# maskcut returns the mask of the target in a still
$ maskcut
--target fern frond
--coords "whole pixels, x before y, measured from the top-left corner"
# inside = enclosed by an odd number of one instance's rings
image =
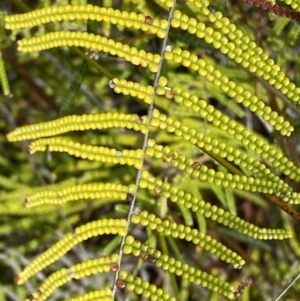
[[[291,192],[291,193],[285,196],[284,195],[284,200],[290,204],[300,204],[300,193],[298,192]]]
[[[46,204],[50,204],[61,205],[67,202],[85,199],[91,199],[120,200],[126,200],[128,193],[132,193],[136,190],[135,185],[123,186],[119,184],[111,183],[97,183],[93,184],[87,184],[79,185],[68,187],[64,189],[52,191],[47,190],[40,192],[25,198],[24,205],[29,208]]]
[[[282,116],[278,116],[278,113],[274,111],[268,106],[249,91],[245,90],[242,86],[236,84],[235,82],[231,81],[212,65],[207,65],[204,59],[199,59],[194,55],[190,54],[190,52],[186,50],[182,51],[179,47],[173,50],[165,52],[164,57],[167,61],[174,61],[199,73],[199,75],[204,76],[210,82],[211,82],[219,89],[230,97],[235,98],[238,103],[241,103],[251,111],[260,116],[277,130],[283,135],[289,136],[293,130],[293,128],[287,120],[285,122]]]
[[[280,35],[285,28],[291,21],[289,18],[285,17],[278,19],[277,21],[273,28],[272,27],[272,31],[277,35]]]
[[[38,124],[19,127],[7,135],[7,139],[12,142],[15,141],[30,140],[39,138],[55,136],[73,131],[81,131],[98,129],[98,130],[118,127],[130,129],[140,132],[145,135],[148,131],[147,125],[148,121],[148,117],[141,117],[135,114],[109,113],[104,113],[102,114],[93,114],[77,116],[77,115],[63,117],[52,121],[40,123]]]
[[[97,35],[79,32],[70,32],[66,31],[64,32],[54,32],[46,34],[42,36],[20,41],[17,49],[22,52],[33,52],[45,50],[57,47],[65,46],[72,47],[72,46],[79,47],[83,47],[88,49],[92,49],[113,55],[115,55],[135,65],[139,65],[148,69],[155,74],[158,70],[158,65],[161,59],[160,55],[149,52],[145,52],[145,50],[139,50],[135,47],[131,47],[125,44]]]
[[[13,181],[15,183],[11,187],[15,187],[13,191],[0,194],[0,201],[9,201],[18,199],[19,200],[23,198],[27,195],[33,194],[43,190],[46,188],[40,186],[36,187],[29,187]],[[53,184],[50,186],[52,190],[63,188],[61,187],[66,187],[70,185],[74,185],[76,181],[74,178],[71,178],[56,184]],[[9,179],[5,178],[5,180],[11,181]],[[12,185],[10,181],[8,185]]]
[[[5,20],[6,13],[0,10],[0,82],[2,87],[3,93],[3,94],[7,96],[10,95],[10,88],[7,76],[3,59],[2,54],[2,47],[4,46],[5,36],[4,28]]]
[[[144,171],[142,175],[142,179],[140,183],[140,188],[146,188],[151,191],[156,191],[158,186],[160,194],[169,199],[180,206],[184,206],[193,211],[205,216],[205,217],[217,222],[244,234],[251,236],[257,239],[283,239],[291,237],[291,233],[287,231],[279,229],[261,229],[245,221],[223,209],[196,198],[191,194],[177,188],[152,176],[148,171]]]
[[[262,178],[258,178],[229,174],[231,173],[224,173],[220,171],[216,172],[214,169],[210,169],[204,165],[196,169],[193,164],[195,163],[193,159],[189,159],[179,153],[172,150],[168,147],[164,147],[156,144],[154,140],[149,140],[149,142],[146,154],[150,157],[153,157],[158,159],[162,159],[167,162],[168,162],[174,166],[178,167],[179,170],[183,170],[194,177],[199,178],[199,180],[204,181],[225,187],[229,187],[233,189],[237,188],[238,189],[251,191],[255,192],[255,191],[264,193],[275,194],[282,192],[285,193],[291,192],[291,188],[290,188],[284,183],[280,183],[271,181],[267,179]]]
[[[230,43],[225,36],[222,37],[220,33],[215,32],[211,27],[206,27],[205,23],[198,23],[199,28],[194,22],[188,22],[189,18],[185,15],[181,16],[181,11],[175,12],[179,15],[173,19],[175,24],[186,30],[187,29],[191,33],[196,34],[198,38],[204,38],[208,44],[213,44],[214,48],[219,49],[224,54],[228,55],[229,58],[234,60],[238,63],[241,63],[244,68],[249,68],[249,72],[254,72],[259,76],[266,80],[277,89],[279,89],[284,94],[297,106],[299,102],[299,94],[300,88],[296,87],[280,69],[280,68],[269,56],[269,55],[263,52],[262,48],[258,47],[255,42],[248,37],[244,35],[242,31],[237,29],[235,25],[227,18],[224,18],[222,13],[217,11],[218,12],[211,13],[209,9],[198,0],[189,0],[189,2],[193,3],[210,22],[214,24],[224,35],[229,35]],[[180,24],[182,16],[183,25]]]
[[[65,152],[71,155],[85,159],[106,163],[119,164],[133,166],[138,169],[142,166],[143,151],[141,149],[133,150],[126,150],[119,151],[113,148],[101,147],[94,146],[82,144],[73,141],[69,139],[59,138],[45,138],[43,139],[36,140],[30,144],[29,149],[31,154],[40,151],[61,152]]]
[[[85,48],[90,52],[97,51],[123,59],[116,69],[124,69],[124,61],[131,63],[131,67],[114,76],[108,70],[104,73],[110,80],[108,85],[114,92],[127,96],[118,108],[111,108],[119,103],[119,95],[111,100],[112,90],[107,93],[104,79],[97,85],[95,94],[105,101],[110,97],[111,102],[100,110],[118,110],[118,112],[66,117],[51,121],[20,127],[6,135],[9,141],[31,140],[30,153],[41,151],[52,152],[64,152],[82,159],[76,164],[71,158],[62,163],[55,155],[52,160],[61,165],[54,172],[50,183],[70,177],[73,182],[59,186],[55,184],[31,189],[0,176],[0,185],[9,190],[6,196],[0,195],[0,215],[4,212],[24,216],[22,229],[28,232],[35,225],[31,215],[37,213],[40,220],[46,212],[53,223],[55,204],[61,206],[69,216],[63,221],[68,225],[59,225],[60,230],[78,223],[86,203],[70,201],[93,199],[93,210],[114,201],[123,202],[109,216],[127,216],[126,219],[101,219],[76,228],[31,262],[17,277],[17,283],[21,284],[62,257],[76,245],[92,237],[117,234],[104,248],[104,252],[113,253],[117,244],[119,254],[90,260],[53,273],[31,297],[38,301],[45,300],[58,287],[72,280],[98,273],[111,272],[114,278],[112,287],[75,297],[70,301],[115,300],[116,289],[132,291],[151,300],[178,300],[178,296],[189,300],[196,284],[212,290],[211,297],[217,299],[215,292],[233,300],[243,289],[241,284],[236,291],[213,266],[205,266],[206,272],[187,264],[176,242],[178,238],[193,243],[201,261],[206,255],[204,250],[239,269],[245,264],[243,250],[238,254],[215,239],[196,229],[211,231],[209,220],[217,223],[217,234],[225,234],[238,240],[249,242],[249,238],[266,240],[291,238],[295,233],[291,225],[286,229],[267,229],[268,223],[237,217],[236,197],[253,200],[267,207],[263,197],[273,200],[279,207],[298,219],[300,215],[287,204],[300,203],[300,193],[294,191],[295,184],[283,178],[279,171],[296,182],[300,180],[300,168],[290,147],[291,161],[279,142],[292,141],[280,136],[291,136],[296,123],[284,102],[298,106],[300,102],[300,90],[284,72],[289,57],[283,53],[277,55],[264,49],[267,42],[263,42],[261,47],[250,27],[243,24],[239,27],[233,23],[243,15],[234,11],[230,19],[211,6],[215,2],[206,0],[190,0],[181,5],[174,0],[154,0],[146,8],[141,7],[148,2],[134,0],[132,12],[129,0],[118,4],[121,10],[90,5],[70,5],[50,7],[50,1],[45,1],[49,7],[23,14],[5,17],[6,28],[13,30],[56,22],[66,22],[38,29],[38,36],[18,41],[18,51],[33,52],[59,47],[73,47],[69,50],[83,52],[72,46]],[[144,263],[156,265],[155,269],[169,277],[173,286],[173,297],[162,284],[163,289],[137,276],[144,276]],[[251,111],[258,116],[271,133],[274,129],[277,141],[272,142],[234,119],[252,117]],[[54,137],[74,131],[105,130],[117,127],[100,137],[90,132],[79,142],[67,137]],[[286,29],[288,21],[284,20],[275,27],[274,32],[287,31],[290,39],[297,40],[300,26]],[[154,81],[150,86],[148,76],[131,74],[132,68],[140,70],[134,66],[142,66]],[[85,59],[80,75],[86,73],[88,63],[97,66],[97,61],[81,54]],[[78,28],[86,32],[62,31],[71,29],[67,21],[80,20]],[[98,26],[91,32],[90,22],[97,25],[94,21],[106,23],[100,29],[105,37],[96,34]],[[145,103],[136,108],[126,102],[131,96]],[[35,168],[52,169],[39,161],[40,156],[33,156]],[[26,215],[26,209],[16,199],[25,197],[24,206],[29,208],[44,205]],[[126,264],[126,254],[138,257],[136,266]],[[91,87],[99,80],[98,75],[90,69]],[[137,234],[149,240],[144,244],[129,234]],[[113,33],[125,29],[119,43]],[[123,128],[132,130],[129,137],[118,133]],[[63,59],[67,66],[77,63],[77,52],[70,64]],[[295,0],[284,0],[287,4],[296,7]],[[6,83],[2,73],[0,57],[0,81]],[[263,255],[253,252],[257,260],[264,259]],[[132,109],[141,114],[122,114]],[[162,40],[162,45],[159,52],[155,43]],[[44,34],[45,30],[54,28],[58,31]],[[235,66],[242,68],[241,74],[236,74]],[[133,166],[128,174],[124,165]],[[73,100],[78,89],[71,90]],[[221,103],[216,106],[209,104],[215,102],[214,98]],[[31,37],[31,32],[27,30],[24,37]],[[145,37],[155,40],[152,46]],[[29,122],[34,122],[36,116],[30,116]],[[83,81],[82,76],[78,81],[77,89]],[[225,8],[223,3],[217,5],[218,9]],[[160,217],[148,212],[160,212]],[[69,99],[67,94],[62,110]],[[0,226],[0,233],[8,228]],[[293,237],[293,248],[298,248]],[[221,207],[213,205],[220,200]],[[111,0],[102,3],[113,5]],[[132,37],[138,30],[141,34]],[[142,146],[137,146],[142,137]],[[177,214],[177,206],[182,210]],[[274,56],[279,58],[275,64]],[[172,258],[169,251],[177,257]]]
[[[136,29],[155,34],[160,38],[164,38],[166,33],[165,30],[168,24],[166,20],[154,19],[147,15],[137,14],[134,12],[129,13],[126,11],[115,10],[112,8],[93,6],[88,4],[88,5],[72,5],[52,7],[36,10],[25,14],[19,15],[7,16],[5,20],[7,29],[19,29],[25,27],[32,27],[52,22],[83,20],[103,21],[109,23]]]
[[[299,39],[300,35],[300,28],[299,24],[293,24],[293,26],[288,33],[288,38],[290,45],[294,46]]]
[[[174,222],[167,220],[162,220],[154,215],[150,213],[149,215],[147,211],[143,211],[138,214],[133,214],[130,221],[134,224],[140,224],[151,229],[163,234],[163,235],[168,236],[175,238],[185,239],[186,241],[190,241],[213,254],[228,263],[233,265],[237,269],[246,263],[239,255],[225,247],[225,246],[218,242],[210,236],[200,232],[196,229],[191,228],[182,224],[179,225]]]
[[[151,126],[158,127],[161,129],[165,129],[169,132],[174,132],[176,136],[179,136],[200,148],[209,153],[214,153],[248,170],[254,174],[256,173],[260,173],[265,176],[266,175],[271,176],[274,181],[281,182],[281,185],[286,185],[275,175],[270,173],[269,169],[251,156],[236,148],[236,149],[221,142],[207,135],[202,134],[195,129],[183,125],[178,121],[159,113],[157,109],[154,112],[154,117],[151,121]],[[290,178],[294,179],[299,177],[300,170],[280,152],[274,147],[264,142],[265,140],[247,131],[237,131],[242,128],[237,126],[236,132],[233,130],[227,130],[237,140],[248,146],[250,150],[255,149],[256,153],[261,155],[263,159],[268,160],[273,166],[278,168],[288,175]],[[233,124],[236,122],[230,120],[228,124]]]
[[[54,213],[56,209],[52,206],[45,206],[42,208],[35,208],[34,210],[30,210],[30,211],[26,210],[18,198],[18,199],[6,201],[7,202],[0,202],[0,216],[9,215],[13,215],[21,217],[22,216],[27,216],[44,215]]]
[[[107,287],[101,290],[92,291],[92,292],[84,294],[85,295],[75,297],[68,299],[62,300],[65,301],[92,301],[96,300],[107,301],[113,301],[113,299],[111,293],[111,288],[109,287]]]
[[[225,131],[233,138],[249,149],[253,151],[282,171],[292,179],[298,180],[300,176],[300,170],[290,161],[275,147],[269,144],[265,139],[250,131],[243,126],[219,111],[215,109],[204,100],[199,100],[197,96],[185,91],[178,87],[171,88],[166,89],[167,81],[166,77],[160,77],[160,85],[156,90],[156,94],[165,96],[168,98],[173,98],[176,102],[181,103],[186,107],[191,109],[196,113],[205,118],[223,131]],[[247,169],[257,176],[271,176],[273,181],[284,183],[264,165],[254,158],[237,149],[228,146],[198,132],[197,135],[197,146],[209,152],[212,151],[222,157],[234,162],[242,167]],[[128,82],[124,80],[113,79],[115,93],[122,93],[125,95],[129,94],[135,97],[140,88],[138,98],[143,100],[147,103],[152,91],[149,87],[139,85],[138,83]],[[151,125],[163,129],[167,129],[168,132],[173,132],[175,128],[170,125],[172,124],[178,129],[182,128],[187,135],[181,135],[180,132],[175,130],[175,134],[193,143],[191,139],[185,138],[189,136],[188,132],[193,130],[181,125],[177,120],[176,122],[155,110]],[[149,90],[149,94],[145,91]],[[195,136],[192,138],[195,140]]]
[[[146,244],[142,244],[141,242],[136,240],[131,236],[127,236],[125,245],[124,246],[124,253],[129,254],[139,257],[152,263],[166,271],[168,271],[189,280],[189,281],[207,288],[220,294],[225,296],[230,299],[233,299],[233,288],[227,283],[214,276],[207,273],[203,271],[198,270],[192,267],[187,264],[161,253],[161,252],[150,247]]]
[[[293,179],[297,179],[300,175],[299,170],[294,166],[292,162],[286,162],[288,159],[283,155],[281,151],[274,146],[269,144],[266,140],[229,117],[209,104],[204,100],[200,100],[196,95],[192,95],[187,91],[179,87],[167,87],[168,82],[166,77],[161,77],[157,88],[156,93],[169,99],[173,98],[178,103],[198,114],[217,127],[222,131],[226,131],[231,138],[238,141],[250,150],[261,156],[272,164],[273,163],[283,172],[290,176]],[[198,132],[198,147],[202,148],[207,151],[210,147],[214,152],[222,157],[227,159],[243,167],[256,174],[260,172],[265,176],[270,175],[274,178],[274,174],[270,173],[265,166],[255,159],[238,150],[227,146],[223,143],[219,143],[216,139],[211,139],[206,136]],[[114,87],[114,92],[132,96],[144,100],[146,104],[153,92],[150,86],[143,86],[137,83],[129,82],[125,80],[113,79]],[[155,122],[161,122],[167,120],[166,123],[170,124],[174,123],[171,118],[167,118],[165,115],[161,115],[161,120],[159,121],[155,118],[151,122],[151,125],[159,126]],[[160,129],[166,128],[170,133],[172,128],[161,124]],[[160,116],[157,110],[154,110],[155,117]],[[180,128],[178,120],[176,123]],[[189,132],[186,128],[185,132]],[[205,140],[205,144],[201,143]],[[210,146],[212,143],[213,147]]]
[[[10,89],[8,79],[6,73],[4,62],[2,57],[1,48],[0,49],[0,80],[3,92],[3,94],[7,96],[10,95]]]
[[[16,283],[23,284],[26,280],[51,264],[60,258],[76,245],[81,242],[95,236],[106,234],[117,234],[122,236],[126,233],[126,229],[127,221],[123,219],[104,219],[102,220],[94,221],[76,228],[75,229],[74,234],[70,233],[65,236],[61,239],[59,241],[36,258],[22,271],[17,275]]]
[[[131,274],[128,274],[125,270],[121,270],[119,274],[119,278],[117,281],[117,288],[121,290],[125,289],[129,291],[133,291],[138,295],[142,295],[146,298],[148,298],[152,301],[158,300],[167,301],[176,301],[176,298],[171,296],[164,290],[152,284],[146,281],[143,281],[140,277],[136,277]]]
[[[100,273],[105,273],[110,272],[114,268],[117,263],[118,259],[118,254],[112,254],[111,256],[95,258],[75,265],[73,265],[66,269],[66,268],[57,271],[49,276],[32,296],[35,301],[43,301],[47,299],[57,288],[69,282],[73,279],[77,280],[87,276],[94,275]],[[106,289],[102,290],[93,292],[93,298],[102,297],[107,296],[107,297],[111,296],[111,289]],[[81,297],[90,298],[92,295],[86,294]],[[28,301],[31,299],[27,299]]]

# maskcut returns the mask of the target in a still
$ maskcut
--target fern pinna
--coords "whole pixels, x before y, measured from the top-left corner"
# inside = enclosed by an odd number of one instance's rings
[[[246,260],[213,230],[217,227],[220,232],[243,241],[291,239],[294,250],[298,246],[291,221],[287,216],[283,217],[285,229],[259,227],[238,216],[237,199],[249,199],[263,206],[276,205],[295,219],[300,221],[300,215],[291,205],[300,203],[300,197],[294,185],[300,181],[300,170],[295,159],[272,140],[250,128],[244,120],[256,117],[273,137],[290,145],[295,125],[289,117],[288,111],[295,112],[300,104],[300,88],[286,75],[284,62],[287,54],[278,55],[278,63],[257,42],[247,26],[238,28],[234,21],[224,16],[222,5],[217,1],[189,0],[182,4],[172,0],[154,0],[150,4],[145,1],[124,1],[120,10],[110,7],[87,4],[55,5],[20,14],[5,16],[5,28],[12,31],[12,37],[21,30],[26,37],[18,41],[18,50],[23,53],[34,53],[59,47],[68,48],[85,59],[63,99],[58,119],[18,127],[6,135],[10,142],[30,140],[29,153],[46,152],[48,156],[60,152],[79,158],[76,169],[85,171],[84,176],[65,178],[62,182],[34,188],[3,182],[14,189],[3,200],[0,210],[5,213],[17,212],[28,217],[31,227],[35,225],[29,212],[39,215],[51,214],[58,206],[68,212],[81,212],[92,199],[94,211],[109,204],[115,213],[79,226],[79,220],[71,221],[73,229],[29,263],[17,276],[16,283],[22,284],[32,277],[58,261],[70,251],[88,239],[106,235],[110,238],[107,247],[99,247],[99,256],[52,272],[27,300],[45,300],[60,287],[74,280],[101,273],[107,273],[97,290],[87,287],[85,293],[66,300],[113,300],[123,295],[138,301],[140,295],[151,300],[198,300],[201,295],[210,300],[217,300],[220,295],[232,300],[240,296],[251,283],[252,279],[244,279],[239,283],[229,274],[206,266],[205,261],[214,256],[224,262],[228,269],[242,269]],[[91,114],[63,116],[74,105],[90,66],[104,75],[107,88],[100,86],[106,96],[121,99],[121,103],[106,107],[102,104]],[[271,36],[280,34],[292,19],[297,19],[299,7],[295,2],[285,1],[291,8],[284,19],[278,19]],[[115,58],[114,75],[99,64],[108,58]],[[10,94],[3,63],[1,77],[4,94]],[[297,41],[299,24],[291,23],[289,33]],[[80,27],[87,23],[87,32],[70,30],[70,22]],[[153,52],[148,39],[161,43],[159,52]],[[73,163],[67,159],[63,164],[65,171],[73,170]],[[182,240],[187,242],[187,255],[181,254]],[[40,27],[33,37],[29,28]],[[276,12],[273,6],[268,5],[269,14]],[[212,105],[210,99],[216,99],[222,104]],[[25,208],[21,208],[19,200],[22,195]],[[255,274],[259,278],[259,272],[248,272],[243,275]],[[84,130],[86,135],[73,135]],[[129,33],[126,37],[120,40],[122,33]],[[101,135],[90,134],[92,129]]]

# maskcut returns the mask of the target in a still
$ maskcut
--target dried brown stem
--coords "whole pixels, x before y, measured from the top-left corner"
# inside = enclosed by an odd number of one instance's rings
[[[274,4],[270,2],[263,0],[243,0],[241,1],[245,2],[250,5],[253,5],[267,11],[271,13],[273,13],[279,16],[284,16],[286,17],[297,21],[300,22],[300,12],[297,12],[292,9],[285,7],[279,6],[278,4]]]

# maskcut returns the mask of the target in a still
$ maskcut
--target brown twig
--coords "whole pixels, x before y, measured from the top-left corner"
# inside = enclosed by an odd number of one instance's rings
[[[274,4],[270,2],[263,0],[243,0],[241,1],[245,2],[250,5],[253,5],[260,8],[264,10],[266,10],[279,16],[284,16],[286,17],[297,21],[300,22],[300,12],[297,12],[292,9],[280,6],[278,4]]]

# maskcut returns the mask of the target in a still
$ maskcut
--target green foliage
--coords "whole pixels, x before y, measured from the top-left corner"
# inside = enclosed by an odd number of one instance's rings
[[[10,276],[0,276],[4,294],[9,297],[14,291],[15,299],[44,300],[51,296],[71,301],[124,298],[140,301],[140,295],[151,300],[225,300],[239,297],[243,300],[274,300],[295,275],[289,272],[293,263],[299,272],[299,243],[296,235],[300,215],[292,205],[300,202],[297,186],[300,181],[297,138],[300,97],[298,62],[293,46],[299,43],[299,24],[286,17],[274,17],[258,9],[217,0],[176,2],[172,0],[104,2],[103,7],[97,6],[95,1],[40,1],[37,7],[29,7],[15,0],[16,5],[0,16],[0,44],[4,60],[0,58],[0,78],[4,96],[10,95],[9,80],[14,94],[12,99],[3,96],[0,111],[4,121],[0,123],[1,132],[7,139],[1,138],[0,145],[4,150],[0,158],[0,185],[4,191],[0,195],[0,234],[6,241],[0,245],[5,268],[17,273],[16,284],[29,286],[15,289]],[[293,301],[300,292],[298,283],[285,293]],[[295,10],[300,10],[295,1],[284,1]],[[81,292],[74,289],[72,280],[76,280]],[[17,38],[18,52],[11,51]],[[3,61],[8,63],[8,80]]]

